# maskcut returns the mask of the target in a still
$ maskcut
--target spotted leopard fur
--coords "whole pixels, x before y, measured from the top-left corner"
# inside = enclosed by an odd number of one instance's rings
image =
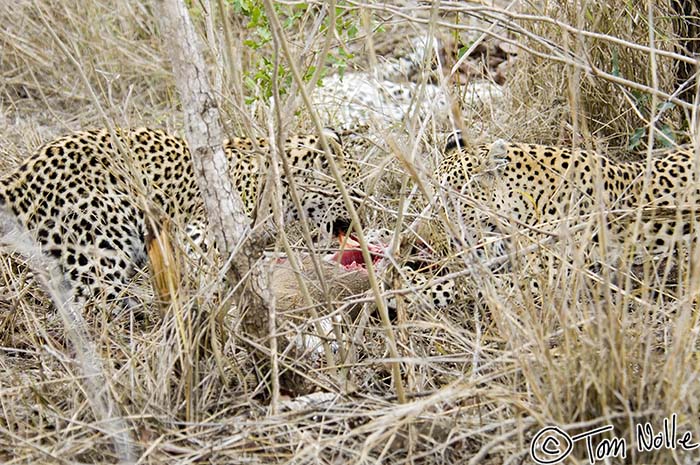
[[[446,146],[447,153],[438,170],[438,176],[452,192],[459,193],[466,201],[461,203],[460,213],[465,225],[493,234],[505,236],[517,233],[540,237],[539,232],[553,232],[572,231],[601,211],[605,214],[605,225],[613,244],[635,246],[635,256],[642,260],[668,254],[678,243],[691,241],[695,223],[687,215],[700,195],[697,185],[692,149],[672,150],[652,159],[647,173],[646,162],[616,162],[595,152],[548,146],[498,141],[469,150],[466,140],[454,138]],[[590,233],[591,242],[596,243],[600,240],[600,229],[594,225]],[[640,210],[641,216],[637,238],[632,237],[636,216]],[[506,251],[505,241],[495,241],[499,253]]]
[[[507,266],[514,254],[534,245],[569,237],[579,244],[592,244],[584,249],[587,261],[592,264],[604,260],[613,267],[623,257],[632,258],[636,264],[674,257],[678,251],[697,241],[697,224],[692,215],[700,195],[692,149],[682,148],[667,151],[652,158],[649,165],[644,161],[617,162],[596,152],[543,145],[499,141],[474,147],[460,133],[448,140],[436,175],[448,204],[444,207],[457,232],[442,232],[452,238],[443,249],[453,254],[460,250],[464,269],[474,263]],[[412,278],[427,298],[443,306],[450,306],[467,286],[463,281],[469,279],[466,272],[458,285],[447,280],[451,295],[444,295],[446,282],[435,276]],[[605,225],[606,251],[601,253],[601,224]]]
[[[136,269],[146,262],[147,213],[172,218],[175,225],[206,224],[203,203],[196,181],[189,150],[185,141],[160,130],[149,129],[119,130],[114,134],[106,129],[79,132],[58,138],[44,145],[13,171],[0,180],[0,203],[5,212],[13,215],[40,245],[43,251],[56,259],[75,297],[80,300],[101,296],[110,301],[119,300]],[[283,142],[305,213],[315,225],[328,232],[348,228],[350,220],[328,171],[328,163],[317,136],[291,136]],[[255,210],[260,185],[269,165],[269,143],[263,139],[234,138],[223,143],[230,165],[230,174],[249,214]],[[335,149],[334,155],[345,176],[353,178],[357,168],[344,157],[335,132],[328,135]],[[286,177],[282,176],[284,208],[288,222],[301,216],[291,203]],[[193,235],[202,234],[197,228],[190,228]]]

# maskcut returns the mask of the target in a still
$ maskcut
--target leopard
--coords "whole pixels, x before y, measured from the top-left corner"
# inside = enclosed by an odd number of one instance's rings
[[[610,240],[621,243],[630,239],[637,243],[635,258],[641,260],[666,255],[679,243],[693,240],[693,222],[687,214],[700,194],[700,186],[696,182],[694,151],[687,147],[668,150],[651,159],[649,165],[643,160],[618,162],[596,152],[544,145],[499,141],[470,148],[459,133],[446,143],[444,156],[437,171],[438,179],[449,189],[467,197],[470,204],[481,208],[463,207],[460,215],[466,225],[480,225],[485,232],[511,236],[514,229],[530,236],[560,231],[563,226],[570,228],[602,211]],[[506,241],[493,241],[499,255],[506,251]],[[600,231],[594,227],[590,237],[594,244],[600,241]],[[638,211],[641,215],[636,236],[631,236]]]
[[[153,236],[151,217],[168,218],[192,235],[199,235],[206,226],[206,215],[189,148],[184,139],[159,129],[101,129],[79,131],[59,137],[43,145],[0,180],[0,209],[26,230],[45,255],[55,260],[75,301],[84,304],[99,298],[106,302],[129,303],[125,292],[135,273],[147,263],[147,239]],[[301,212],[292,204],[288,179],[281,173],[283,208],[286,222],[305,218],[325,234],[336,235],[350,228],[350,217],[329,170],[329,162],[322,148],[320,135],[294,135],[285,138],[283,146],[300,200]],[[229,175],[248,215],[257,214],[259,193],[270,166],[270,141],[264,138],[234,137],[222,142],[228,161]],[[355,179],[358,167],[343,154],[341,136],[327,128],[323,133],[344,179]]]
[[[453,232],[441,231],[450,238],[442,241],[444,248],[461,256],[460,269],[448,269],[447,275],[465,277],[456,283],[454,279],[418,273],[421,292],[425,299],[443,307],[449,306],[464,295],[470,270],[478,272],[476,265],[502,270],[512,265],[515,256],[550,246],[559,239],[572,238],[576,249],[584,254],[584,263],[594,269],[604,266],[614,269],[625,258],[631,259],[634,266],[672,262],[688,256],[689,247],[697,242],[698,229],[695,221],[700,193],[693,147],[683,146],[664,150],[647,160],[617,161],[597,151],[547,145],[498,140],[484,144],[475,144],[459,131],[448,136],[434,178],[441,190],[442,207],[453,225],[459,225]],[[440,254],[440,247],[432,243],[430,248]],[[538,287],[534,280],[528,285]]]

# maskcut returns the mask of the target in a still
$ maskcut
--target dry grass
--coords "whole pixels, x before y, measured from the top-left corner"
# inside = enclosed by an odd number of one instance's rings
[[[392,384],[385,333],[377,318],[363,313],[345,331],[334,366],[308,353],[278,353],[284,370],[292,370],[321,393],[306,398],[269,405],[262,401],[269,378],[258,382],[243,345],[239,314],[230,308],[215,257],[204,257],[188,281],[178,308],[162,319],[143,275],[132,294],[143,303],[139,314],[121,314],[100,306],[85,312],[83,330],[94,353],[76,354],[76,342],[20,257],[3,256],[0,352],[0,461],[7,463],[194,463],[530,463],[530,439],[543,426],[556,425],[572,434],[611,423],[628,444],[626,463],[694,463],[699,452],[635,452],[634,425],[649,421],[657,432],[665,418],[677,413],[679,432],[689,431],[700,441],[700,361],[697,350],[696,273],[680,272],[675,286],[664,268],[637,270],[623,259],[618,271],[597,270],[561,257],[580,256],[572,239],[544,243],[533,253],[521,253],[510,271],[481,268],[459,279],[470,290],[459,304],[440,312],[428,306],[400,307],[393,325],[408,402],[399,404]],[[473,38],[482,33],[524,46],[506,84],[506,98],[501,104],[464,112],[459,123],[476,141],[504,137],[523,141],[609,148],[614,156],[635,157],[626,150],[634,133],[652,118],[671,129],[680,143],[693,138],[686,124],[695,114],[678,103],[659,114],[665,94],[674,94],[672,59],[656,53],[656,74],[650,72],[649,16],[645,6],[596,1],[525,2],[513,10],[535,17],[515,16],[499,8],[445,2],[441,11],[368,4],[375,25],[385,21],[392,35],[433,25],[437,33]],[[2,167],[11,167],[40,143],[70,129],[109,125],[179,127],[178,102],[166,57],[167,38],[159,37],[158,2],[23,1],[0,3],[0,114]],[[373,128],[387,142],[363,160],[370,177],[364,219],[391,232],[407,230],[425,206],[421,191],[438,189],[430,175],[446,127],[432,122],[423,129],[414,121],[397,128]],[[270,43],[253,51],[241,42],[252,36],[239,15],[228,14],[230,30],[220,29],[221,15],[205,16],[201,8],[210,2],[194,2],[193,11],[209,47],[213,76],[230,129],[268,135],[276,112],[264,98],[247,107],[241,76],[256,67],[260,56],[273,56]],[[327,37],[313,27],[322,9],[316,5],[287,29],[292,50],[302,68],[315,63]],[[449,251],[448,235],[474,231],[454,218],[445,219],[432,210],[429,238],[449,272],[461,273],[467,260]],[[281,100],[285,130],[313,127],[293,87]],[[654,51],[674,51],[672,24],[662,6],[653,7]],[[287,338],[314,331],[314,320],[302,309],[285,312],[277,330]],[[358,38],[339,37],[348,50],[371,50],[360,21]],[[94,356],[100,363],[90,371],[77,355]],[[215,324],[200,325],[221,318],[228,334],[218,334]],[[637,90],[613,82],[619,77],[639,84]],[[343,9],[344,19],[357,20],[365,14]],[[573,452],[584,464],[586,451],[580,442]],[[626,277],[633,271],[644,280],[637,286]],[[398,250],[394,260],[406,262],[405,250]],[[538,282],[540,294],[532,295],[529,283]],[[210,340],[209,351],[201,351],[200,339]],[[566,32],[563,26],[599,35]],[[342,317],[346,306],[330,306]],[[655,99],[641,88],[659,91]],[[364,54],[350,61],[364,63]]]

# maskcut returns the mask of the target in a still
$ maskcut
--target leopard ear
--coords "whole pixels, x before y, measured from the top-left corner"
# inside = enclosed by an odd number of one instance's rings
[[[453,150],[458,150],[466,146],[465,141],[462,133],[459,129],[449,135],[446,141],[443,153],[448,153]]]
[[[338,148],[342,148],[342,140],[340,135],[337,131],[332,128],[328,127],[324,127],[322,132],[324,137],[326,137],[330,147],[333,151],[337,151],[336,144]]]

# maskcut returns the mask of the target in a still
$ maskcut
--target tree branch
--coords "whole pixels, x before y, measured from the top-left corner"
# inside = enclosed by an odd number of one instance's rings
[[[261,267],[255,266],[261,256],[264,245],[262,234],[253,233],[241,199],[228,176],[228,161],[221,143],[224,139],[217,105],[208,81],[205,62],[199,48],[200,41],[195,31],[184,2],[180,0],[162,0],[163,10],[162,22],[165,35],[171,43],[170,52],[177,88],[181,96],[185,125],[185,133],[190,149],[198,185],[202,194],[207,215],[216,240],[217,248],[223,257],[231,257],[231,268],[228,274],[232,286],[248,278],[246,286],[236,286],[240,313],[243,317],[243,329],[254,340],[248,347],[256,361],[265,366],[266,352],[255,348],[269,347],[268,328],[272,303],[267,273]]]

